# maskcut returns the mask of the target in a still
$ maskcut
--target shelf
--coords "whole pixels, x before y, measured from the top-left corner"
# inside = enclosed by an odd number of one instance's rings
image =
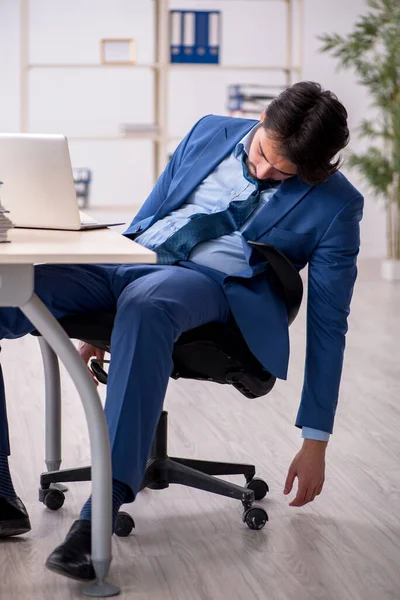
[[[271,1],[282,2],[287,4],[291,1],[289,0],[268,0],[266,1]],[[230,2],[235,1],[239,1],[244,2],[247,0],[219,0],[222,1],[228,1]],[[264,2],[266,0],[250,0],[253,1],[262,1]],[[207,1],[208,5],[209,4],[208,0]]]
[[[99,68],[103,69],[118,68],[143,68],[156,69],[160,67],[160,65],[154,64],[138,63],[134,64],[118,65],[109,65],[98,63],[37,63],[27,64],[27,69],[41,69],[52,68],[59,69],[68,68],[66,69],[75,68]]]
[[[65,63],[58,63],[50,64],[38,63],[28,65],[26,69],[63,69],[84,68],[88,69],[95,68],[107,69],[114,68],[143,68],[156,70],[163,69],[170,70],[190,68],[202,70],[206,69],[221,70],[267,71],[280,71],[286,73],[292,71],[300,71],[300,66],[293,66],[289,68],[281,66],[243,65],[200,64],[192,63],[166,63],[164,66],[160,64],[145,64],[107,65],[92,63],[73,63],[69,64]]]
[[[136,212],[140,209],[141,205],[136,206],[131,204],[117,205],[111,205],[109,204],[105,205],[89,205],[83,210],[87,213],[94,212],[127,212],[132,213],[132,219],[136,210]],[[127,229],[128,225],[127,223],[126,227]]]
[[[291,68],[280,66],[263,66],[259,65],[255,66],[247,65],[226,65],[216,64],[182,63],[168,63],[166,67],[168,70],[190,68],[198,69],[229,70],[273,71],[281,71],[287,73],[294,70],[300,70],[300,68],[294,66]]]
[[[122,141],[128,141],[134,139],[149,139],[152,141],[160,141],[160,136],[152,132],[136,132],[123,135],[95,136],[66,136],[69,141]]]

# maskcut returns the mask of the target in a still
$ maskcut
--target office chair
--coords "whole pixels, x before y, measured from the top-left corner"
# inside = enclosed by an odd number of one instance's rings
[[[210,323],[183,333],[174,345],[173,356],[174,367],[171,375],[174,379],[187,378],[210,381],[232,385],[247,398],[251,399],[265,395],[271,391],[276,380],[251,353],[233,319],[228,324]],[[167,412],[163,411],[160,417],[141,488],[163,489],[174,483],[200,489],[240,500],[244,508],[243,521],[252,529],[262,529],[268,520],[268,516],[264,508],[252,506],[255,500],[262,500],[269,490],[267,483],[255,476],[255,465],[213,462],[174,457],[169,457],[167,451]],[[272,281],[287,306],[289,326],[298,314],[303,294],[302,280],[295,266],[274,246],[257,242],[248,242],[259,252],[268,263],[272,273]],[[115,315],[107,313],[94,313],[87,315],[69,316],[58,320],[69,337],[87,342],[109,352],[111,334]],[[46,461],[48,471],[40,476],[39,500],[52,510],[58,510],[64,504],[66,488],[60,482],[91,481],[91,467],[59,470],[61,460],[54,462]],[[46,437],[60,436],[60,415],[56,405],[53,414],[51,404],[59,393],[59,374],[57,357],[44,340],[39,338],[45,370],[46,404],[51,413],[46,412]],[[130,514],[121,511],[118,516],[115,533],[120,536],[129,535],[135,524]],[[107,383],[107,374],[98,360],[92,359],[91,367],[100,383]],[[242,487],[218,478],[215,476],[241,474],[245,476],[246,486]],[[36,330],[32,335],[41,336]],[[55,443],[60,444],[59,438]]]

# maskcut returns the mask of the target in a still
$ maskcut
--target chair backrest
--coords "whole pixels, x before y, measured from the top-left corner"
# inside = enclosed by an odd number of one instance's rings
[[[249,241],[248,243],[266,258],[270,266],[274,277],[278,285],[278,291],[284,300],[288,311],[288,322],[290,326],[298,314],[302,300],[303,294],[303,286],[301,277],[297,270],[291,262],[283,253],[273,246],[265,243]]]

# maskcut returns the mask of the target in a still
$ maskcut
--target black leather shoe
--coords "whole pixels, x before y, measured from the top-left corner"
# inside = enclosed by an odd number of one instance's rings
[[[12,498],[8,498],[0,497],[0,538],[9,537],[26,533],[31,530],[29,516],[23,503],[18,497]]]
[[[82,581],[91,581],[97,578],[95,573],[91,559],[91,522],[88,520],[76,520],[68,533],[64,542],[51,553],[46,562],[46,567],[52,571],[70,578]]]

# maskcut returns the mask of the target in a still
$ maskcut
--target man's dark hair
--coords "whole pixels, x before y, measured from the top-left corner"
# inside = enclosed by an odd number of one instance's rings
[[[276,142],[280,153],[297,167],[297,174],[301,179],[310,184],[321,184],[339,169],[340,158],[332,162],[335,155],[349,143],[349,130],[347,124],[347,112],[345,108],[333,93],[327,90],[323,90],[321,86],[314,82],[304,81],[295,84],[285,90],[269,104],[262,125]]]

